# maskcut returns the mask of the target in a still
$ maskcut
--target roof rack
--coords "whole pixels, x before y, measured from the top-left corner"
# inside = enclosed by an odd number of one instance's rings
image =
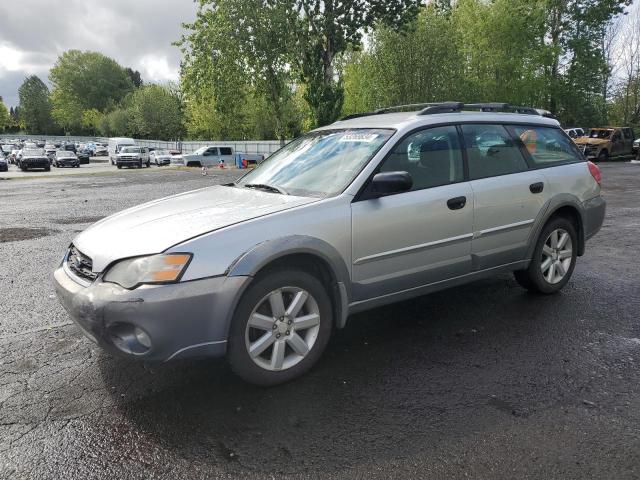
[[[406,104],[381,108],[372,112],[352,114],[340,119],[343,120],[394,112],[409,111],[418,111],[417,115],[428,115],[446,113],[460,112],[464,110],[478,110],[482,112],[498,112],[515,113],[533,115],[555,118],[549,111],[525,106],[513,106],[507,103],[499,103],[495,102],[485,103],[468,103],[449,101],[450,102],[430,103],[422,103]]]

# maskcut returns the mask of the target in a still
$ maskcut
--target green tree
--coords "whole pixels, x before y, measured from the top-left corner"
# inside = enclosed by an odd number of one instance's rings
[[[196,66],[213,62],[216,66],[215,70],[222,68],[228,71],[234,71],[238,81],[243,84],[241,89],[234,89],[233,93],[242,92],[245,100],[250,100],[252,105],[269,105],[261,111],[262,118],[254,115],[255,111],[242,108],[244,102],[236,97],[234,115],[236,119],[243,118],[247,129],[259,128],[264,134],[266,124],[271,124],[271,135],[283,139],[289,135],[290,115],[293,111],[292,92],[292,75],[289,63],[289,54],[286,41],[282,41],[283,34],[287,31],[287,9],[285,3],[262,0],[226,0],[222,2],[207,1],[201,2],[195,23],[186,26],[190,31],[180,43],[186,53],[185,81],[189,85],[203,81]],[[228,99],[223,99],[224,90],[219,87],[219,79],[215,80],[218,89],[212,85],[205,87],[212,91],[219,102],[228,103]],[[226,64],[227,59],[231,59],[231,64]],[[258,128],[256,121],[262,123]]]
[[[0,97],[0,132],[4,131],[4,130],[12,125],[13,121],[8,109]]]
[[[292,63],[305,87],[305,99],[310,107],[315,125],[324,125],[335,120],[342,110],[344,92],[340,74],[336,69],[336,59],[352,48],[361,48],[362,34],[377,23],[389,25],[395,28],[401,27],[415,16],[419,2],[412,0],[357,0],[349,2],[337,2],[333,0],[280,0],[284,2],[293,1],[288,6],[288,29],[289,47],[292,54]]]
[[[51,132],[53,125],[51,114],[52,110],[49,98],[49,90],[42,80],[34,74],[26,78],[18,90],[19,96],[19,102],[20,120],[28,133],[39,134],[46,134]]]
[[[143,85],[143,81],[140,72],[127,67],[125,70],[135,88],[139,88]]]
[[[110,105],[120,102],[133,88],[132,80],[125,70],[112,59],[96,52],[85,52],[77,50],[70,50],[63,53],[52,68],[49,77],[53,87],[52,93],[53,115],[57,123],[69,131],[81,129],[83,111],[92,109],[103,111]]]
[[[143,86],[132,93],[128,102],[130,106],[128,110],[131,116],[132,125],[138,135],[144,138],[163,139],[167,140],[180,138],[184,135],[183,122],[183,108],[182,101],[176,89],[165,86],[152,84]]]

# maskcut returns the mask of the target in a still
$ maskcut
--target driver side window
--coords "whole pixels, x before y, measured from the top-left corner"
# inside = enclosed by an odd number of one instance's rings
[[[456,126],[442,126],[419,131],[410,135],[396,145],[379,169],[380,172],[401,171],[408,172],[414,181],[411,191],[424,189],[459,182],[464,179],[463,160]]]

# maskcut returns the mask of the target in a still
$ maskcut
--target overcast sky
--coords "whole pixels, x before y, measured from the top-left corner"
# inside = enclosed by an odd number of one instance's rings
[[[196,5],[192,0],[0,0],[0,94],[7,106],[16,106],[18,102],[18,88],[27,75],[36,74],[46,81],[50,67],[54,64],[59,54],[70,49],[91,50],[100,52],[113,58],[123,66],[140,71],[145,82],[160,82],[179,79],[180,51],[170,43],[180,38],[182,31],[181,24],[195,19]]]

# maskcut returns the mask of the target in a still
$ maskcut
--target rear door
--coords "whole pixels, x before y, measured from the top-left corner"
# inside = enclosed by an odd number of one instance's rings
[[[375,172],[405,171],[413,178],[413,188],[409,191],[378,198],[355,200],[352,204],[352,271],[354,300],[358,301],[382,296],[418,287],[469,273],[471,268],[470,256],[473,219],[473,195],[469,182],[464,180],[463,160],[458,132],[454,125],[421,130],[400,141]]]
[[[523,152],[525,147],[534,151],[538,146],[538,140],[535,131],[527,128],[521,132],[520,138],[513,137],[505,126],[496,124],[464,124],[462,128],[468,161],[469,177],[474,199],[474,209],[472,255],[474,270],[482,270],[520,261],[526,256],[529,236],[536,218],[547,199],[545,188],[545,177],[540,170],[530,170]]]

